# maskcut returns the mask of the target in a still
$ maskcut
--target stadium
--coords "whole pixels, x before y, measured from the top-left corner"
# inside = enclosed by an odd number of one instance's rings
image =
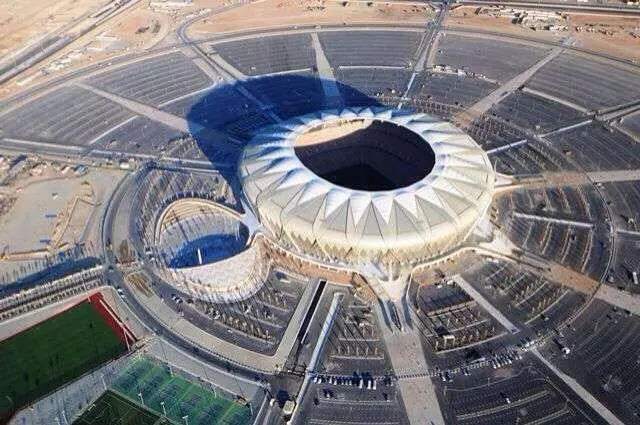
[[[484,151],[468,136],[450,124],[428,116],[381,108],[350,108],[338,111],[322,111],[293,119],[260,132],[247,146],[240,161],[240,178],[244,193],[263,225],[266,233],[278,243],[299,253],[330,262],[360,265],[379,264],[386,267],[409,266],[449,252],[462,243],[485,213],[492,199],[494,172]]]
[[[83,35],[71,34],[37,43],[0,62],[0,71],[9,70],[0,107],[0,350],[12,358],[15,395],[0,402],[0,418],[23,424],[60,423],[134,423],[352,425],[634,424],[640,415],[640,282],[640,78],[637,6],[607,1],[519,4],[505,2],[323,1],[122,0],[77,17],[117,16]],[[16,352],[38,348],[38,361],[22,365]],[[90,294],[109,321],[81,304]],[[87,310],[86,320],[72,321],[76,304]],[[61,352],[73,373],[54,368]]]

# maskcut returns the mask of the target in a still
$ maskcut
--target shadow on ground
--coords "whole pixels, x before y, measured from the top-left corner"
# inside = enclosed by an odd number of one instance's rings
[[[275,76],[252,78],[232,84],[220,85],[202,95],[198,102],[194,104],[186,114],[187,120],[191,123],[197,144],[202,153],[213,163],[223,163],[236,164],[244,146],[258,130],[277,123],[274,118],[286,120],[320,110],[352,106],[383,106],[377,99],[340,82],[323,80],[312,75],[279,75]],[[238,191],[235,166],[219,169],[226,179],[232,183],[234,191]],[[326,97],[323,91],[323,84],[335,84],[341,95],[339,99]],[[232,137],[238,143],[225,146],[220,143],[221,135],[217,132],[222,132]],[[201,132],[199,126],[206,127]]]

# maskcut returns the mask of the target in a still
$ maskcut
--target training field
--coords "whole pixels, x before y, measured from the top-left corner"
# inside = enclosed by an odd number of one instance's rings
[[[61,314],[10,338],[0,343],[0,358],[2,362],[0,369],[0,420],[10,414],[69,381],[126,351],[126,346],[111,329],[105,320],[90,303],[85,302],[70,309]]]
[[[193,383],[176,374],[171,375],[166,367],[145,358],[140,358],[131,364],[113,384],[112,389],[134,400],[138,399],[138,394],[142,394],[145,406],[158,413],[162,413],[163,402],[168,418],[177,423],[184,423],[183,417],[188,415],[188,424],[193,425],[246,425],[250,423],[252,414],[249,407],[240,405],[227,396]]]
[[[72,425],[151,425],[168,424],[170,423],[154,413],[147,410],[119,395],[111,391],[107,391],[79,418]]]

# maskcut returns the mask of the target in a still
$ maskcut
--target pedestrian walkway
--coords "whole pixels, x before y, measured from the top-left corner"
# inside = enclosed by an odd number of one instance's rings
[[[406,376],[406,378],[399,378],[397,384],[411,425],[421,425],[425,424],[436,425],[444,425],[444,419],[438,402],[433,383],[428,374],[429,369],[425,358],[417,327],[404,326],[404,332],[395,332],[392,327],[385,325],[381,306],[376,302],[376,308],[382,333],[390,358],[396,376]]]

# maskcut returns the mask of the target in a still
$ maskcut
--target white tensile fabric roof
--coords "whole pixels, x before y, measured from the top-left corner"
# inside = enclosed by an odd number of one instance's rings
[[[449,123],[426,115],[385,108],[348,108],[341,110],[321,111],[293,119],[262,131],[246,147],[240,162],[239,171],[245,195],[268,232],[277,237],[283,233],[314,243],[336,247],[356,246],[361,249],[386,249],[411,248],[417,245],[438,245],[438,241],[450,241],[461,233],[467,234],[487,209],[491,201],[495,177],[490,161],[485,153],[473,139]],[[433,170],[423,179],[409,186],[393,190],[370,192],[350,189],[330,183],[306,168],[295,154],[294,141],[299,134],[330,120],[366,118],[390,122],[400,125],[422,136],[435,152],[435,164]],[[447,247],[433,246],[439,252]]]

